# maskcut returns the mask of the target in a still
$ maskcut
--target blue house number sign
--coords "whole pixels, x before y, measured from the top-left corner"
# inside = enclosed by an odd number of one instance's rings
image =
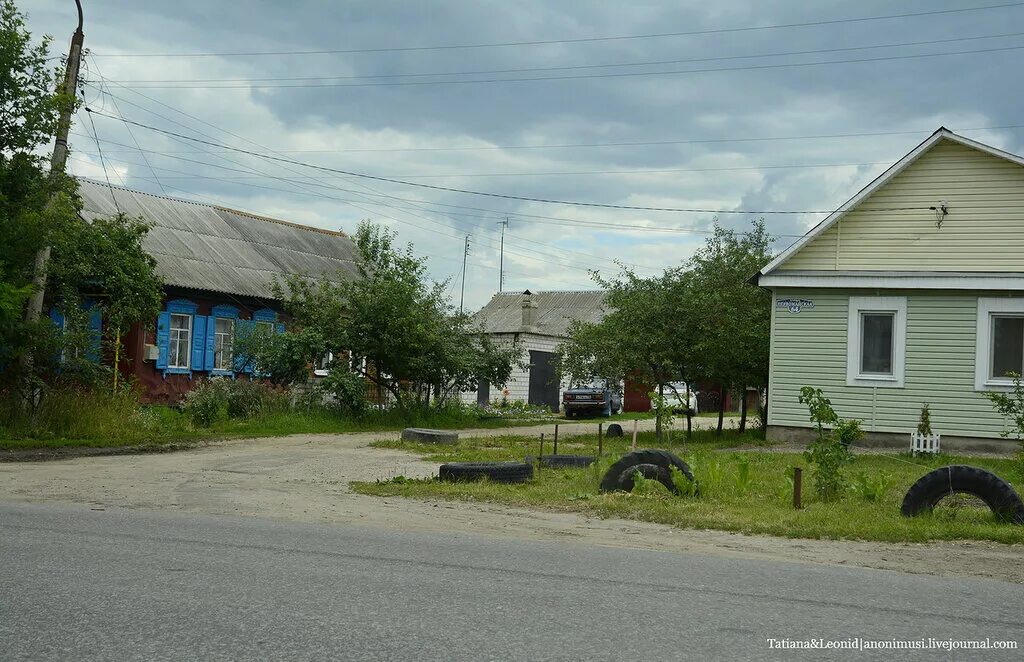
[[[776,302],[777,309],[786,309],[791,313],[796,314],[804,310],[814,309],[814,301],[807,299],[798,299],[788,298],[786,299],[778,299]]]

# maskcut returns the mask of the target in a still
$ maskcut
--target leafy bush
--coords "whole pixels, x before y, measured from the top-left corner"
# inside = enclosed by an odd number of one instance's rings
[[[204,382],[187,392],[181,404],[181,409],[197,427],[208,427],[218,422],[228,419],[228,404],[227,379],[212,379]]]
[[[354,417],[363,416],[370,408],[370,404],[367,394],[367,383],[365,378],[345,368],[333,367],[318,386],[318,390],[329,397],[333,405],[337,407],[343,414]]]
[[[1012,427],[1008,427],[1000,433],[1005,439],[1014,433],[1020,443],[1024,446],[1024,386],[1021,381],[1021,375],[1011,372],[1013,382],[1009,393],[995,392],[985,392],[984,394],[992,403],[997,412],[1007,418]]]
[[[290,408],[288,395],[257,381],[216,378],[204,381],[186,394],[181,406],[182,410],[196,427],[209,427],[224,420],[250,418],[270,413],[286,411]]]

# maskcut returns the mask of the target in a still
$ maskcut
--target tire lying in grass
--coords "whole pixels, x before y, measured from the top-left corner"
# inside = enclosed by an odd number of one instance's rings
[[[543,456],[539,459],[541,466],[553,468],[581,468],[588,467],[596,461],[596,457],[592,456],[588,456],[561,454],[556,455],[552,454]],[[528,458],[527,461],[532,463],[533,458]]]
[[[945,497],[955,494],[968,494],[980,498],[1000,520],[1016,524],[1024,524],[1024,503],[1014,489],[1005,480],[984,469],[963,465],[953,465],[935,469],[922,477],[910,487],[903,501],[901,511],[904,516],[911,517],[930,511]]]
[[[609,425],[606,433],[606,437],[612,438],[613,437],[623,437],[623,430],[620,424],[614,423]]]
[[[423,443],[446,444],[454,444],[458,442],[459,436],[457,432],[420,428],[405,428],[401,433],[401,439],[404,441],[411,441]]]
[[[601,481],[600,491],[632,491],[635,473],[639,473],[646,478],[659,481],[673,493],[680,494],[680,490],[672,479],[671,467],[675,467],[685,475],[694,485],[694,494],[700,494],[689,466],[677,456],[668,451],[655,449],[646,449],[628,453],[610,467]]]
[[[486,478],[492,481],[504,483],[521,483],[533,479],[533,465],[523,462],[466,462],[464,463],[450,463],[442,465],[439,470],[439,480],[458,482],[476,481]]]

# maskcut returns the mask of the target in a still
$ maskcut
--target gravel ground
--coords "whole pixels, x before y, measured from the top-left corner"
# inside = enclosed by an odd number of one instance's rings
[[[626,520],[602,520],[574,514],[526,510],[489,504],[388,499],[352,494],[349,481],[387,479],[397,475],[424,477],[436,474],[437,466],[402,451],[368,447],[373,440],[398,437],[398,433],[362,433],[339,435],[308,435],[222,442],[175,453],[80,458],[46,462],[0,464],[0,501],[76,503],[99,510],[110,507],[205,514],[250,516],[300,522],[343,522],[413,531],[474,533],[528,540],[569,540],[591,545],[667,551],[691,551],[742,558],[788,560],[879,568],[926,574],[990,578],[1024,584],[1024,548],[987,542],[943,542],[916,544],[791,539],[683,529]],[[552,425],[533,428],[462,431],[463,436],[536,435],[553,431]],[[593,424],[561,425],[560,437],[590,431]]]

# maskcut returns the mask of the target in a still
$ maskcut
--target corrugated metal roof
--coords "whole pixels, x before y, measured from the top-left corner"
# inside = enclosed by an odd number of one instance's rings
[[[488,333],[511,333],[523,331],[522,316],[522,301],[529,295],[537,305],[537,333],[554,336],[564,337],[572,320],[578,320],[597,323],[605,316],[606,291],[542,291],[533,293],[505,292],[495,294],[487,304],[474,315],[474,319],[483,325]]]
[[[273,298],[271,285],[275,276],[280,280],[290,274],[300,274],[314,278],[335,280],[356,274],[354,242],[345,234],[257,216],[223,207],[150,194],[79,178],[79,193],[83,202],[82,216],[87,220],[115,215],[119,210],[129,216],[142,218],[153,226],[144,240],[144,249],[157,260],[157,271],[169,285],[263,298]]]

